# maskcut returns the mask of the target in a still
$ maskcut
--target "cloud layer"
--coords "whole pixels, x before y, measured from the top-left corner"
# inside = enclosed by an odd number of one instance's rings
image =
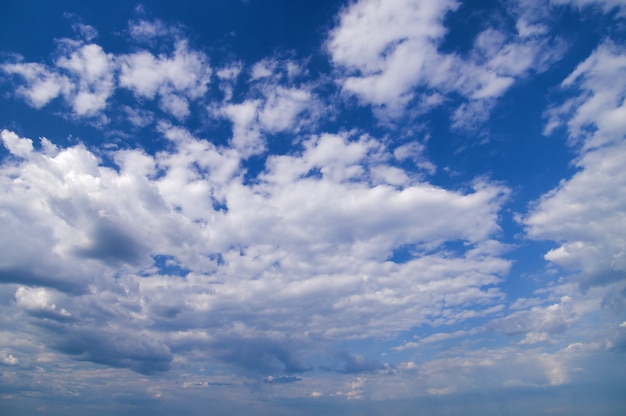
[[[40,405],[60,413],[53,403],[86,405],[103,414],[154,408],[156,414],[180,407],[199,412],[212,400],[218,413],[229,414],[225,402],[243,406],[236,412],[289,413],[289,400],[313,410],[328,407],[329,414],[364,410],[358,402],[389,403],[392,414],[415,400],[442,412],[457,401],[488,393],[509,397],[571,391],[581,385],[604,386],[623,381],[620,365],[626,344],[626,198],[626,143],[626,51],[619,39],[624,7],[612,1],[508,1],[481,7],[456,1],[362,0],[347,3],[324,29],[316,52],[278,51],[259,60],[224,52],[223,44],[203,45],[185,25],[148,18],[144,7],[123,22],[124,45],[110,42],[89,25],[74,23],[76,38],[56,38],[51,56],[31,62],[11,51],[0,64],[5,99],[26,115],[47,114],[82,134],[63,137],[50,125],[2,119],[0,163],[0,391],[7,411],[18,412]],[[535,117],[528,124],[543,125],[544,140],[561,141],[573,155],[568,176],[551,178],[554,189],[543,188],[528,200],[503,162],[478,166],[510,150],[489,129],[516,112]],[[610,23],[611,30],[572,65],[575,45],[553,12]],[[522,107],[527,92],[533,111]]]

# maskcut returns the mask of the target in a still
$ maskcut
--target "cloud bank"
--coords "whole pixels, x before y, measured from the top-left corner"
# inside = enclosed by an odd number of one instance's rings
[[[148,17],[144,7],[125,17],[113,42],[93,26],[75,23],[75,38],[57,37],[50,55],[31,62],[11,50],[0,63],[3,98],[24,115],[1,119],[0,188],[0,364],[2,409],[15,413],[41,408],[55,415],[72,406],[85,406],[98,414],[125,414],[141,409],[159,414],[176,408],[201,413],[210,401],[217,414],[284,413],[296,409],[303,415],[323,409],[332,415],[383,407],[394,415],[416,406],[459,415],[458,403],[476,403],[484,414],[499,414],[476,397],[487,394],[520,403],[530,396],[550,414],[550,398],[568,411],[580,407],[574,391],[587,383],[597,389],[592,401],[606,404],[607,414],[617,414],[623,402],[606,386],[624,381],[620,365],[625,348],[626,274],[626,179],[621,162],[626,159],[626,51],[619,37],[624,7],[612,1],[508,1],[483,7],[458,1],[362,0],[344,4],[323,28],[315,51],[279,51],[258,60],[224,51],[224,36],[214,45],[203,44],[189,26]],[[554,165],[553,186],[520,184],[497,154],[516,151],[494,132],[518,111],[530,121],[509,126],[560,143],[574,157],[566,167]],[[608,32],[582,55],[555,13],[611,23]],[[60,123],[27,123],[44,114]],[[529,138],[530,153],[543,149]],[[510,415],[529,410],[521,404]]]

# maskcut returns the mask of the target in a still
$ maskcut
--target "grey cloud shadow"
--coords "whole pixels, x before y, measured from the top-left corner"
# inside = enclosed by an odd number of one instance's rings
[[[46,328],[51,334],[50,347],[62,353],[72,356],[79,361],[87,361],[117,368],[127,368],[135,372],[146,375],[169,371],[173,356],[168,346],[156,340],[150,339],[144,336],[138,336],[132,333],[121,333],[113,334],[103,330],[79,328],[58,323],[59,322],[41,322],[40,326]]]
[[[94,259],[115,264],[125,263],[135,265],[141,263],[141,260],[148,255],[148,249],[124,230],[121,225],[118,225],[106,219],[101,218],[97,222],[94,228],[90,233],[91,242],[87,247],[74,248],[74,254],[81,258]]]
[[[38,286],[50,288],[66,293],[77,294],[83,294],[88,293],[88,288],[86,284],[79,282],[72,282],[57,276],[57,272],[53,271],[45,275],[37,271],[33,271],[26,267],[12,267],[8,268],[0,268],[0,284],[17,284],[29,286]]]
[[[312,369],[304,364],[287,345],[271,340],[258,338],[254,339],[248,339],[232,338],[222,340],[213,345],[217,357],[225,362],[232,364],[242,369],[247,372],[255,374],[282,373],[292,374],[295,373],[302,373]]]

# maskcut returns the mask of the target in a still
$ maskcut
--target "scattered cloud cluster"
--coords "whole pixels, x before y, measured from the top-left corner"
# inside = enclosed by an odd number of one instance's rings
[[[56,70],[39,63],[30,63],[18,62],[1,65],[4,72],[21,76],[27,84],[19,87],[16,92],[24,97],[33,107],[40,108],[61,95],[77,116],[93,116],[103,110],[113,89],[113,65],[112,56],[105,53],[99,45],[93,44],[82,45],[79,41],[68,41],[60,43],[60,49],[66,51],[67,55],[61,57],[55,61]]]
[[[253,366],[248,349],[237,354],[231,343],[254,339],[257,352],[259,339],[267,339],[270,350],[291,338],[306,343],[313,334],[320,339],[379,336],[405,330],[445,314],[448,322],[463,320],[462,313],[455,318],[446,314],[471,302],[478,310],[490,307],[502,297],[495,286],[508,269],[508,262],[497,257],[502,248],[490,238],[497,232],[496,217],[505,189],[478,183],[475,191],[467,194],[452,192],[421,183],[387,184],[367,172],[390,158],[381,143],[370,137],[353,138],[327,134],[305,143],[301,155],[270,157],[257,185],[245,186],[238,162],[229,152],[174,127],[164,127],[164,134],[174,142],[177,151],[152,157],[138,151],[122,150],[111,154],[119,169],[102,166],[97,157],[81,145],[61,150],[48,143],[46,151],[34,151],[32,141],[6,130],[1,133],[4,143],[17,159],[3,169],[4,194],[3,211],[7,232],[3,244],[15,254],[6,258],[1,271],[5,282],[44,285],[39,290],[18,286],[15,301],[29,314],[55,320],[55,332],[78,331],[76,338],[111,339],[106,330],[88,334],[79,330],[87,312],[81,309],[105,299],[117,320],[132,312],[139,330],[130,335],[147,352],[171,359],[164,335],[172,331],[189,331],[189,340],[179,332],[175,344],[197,343],[198,334],[204,334],[209,345],[228,343],[223,358]],[[99,351],[77,351],[87,359],[101,363],[100,351],[123,356],[133,350],[125,345],[101,349],[102,342],[87,342]],[[292,364],[289,351],[269,353],[289,371],[298,371],[304,367]],[[400,264],[390,261],[396,249],[413,250],[412,260]],[[463,241],[465,246],[458,254],[444,249],[445,241]],[[164,333],[146,334],[153,325],[172,328]],[[40,259],[35,270],[28,264],[35,254]],[[38,218],[35,224],[22,221],[24,217]],[[167,273],[176,265],[181,271],[172,275]]]
[[[464,98],[452,116],[453,125],[463,129],[476,127],[487,119],[494,100],[501,96],[517,81],[534,72],[541,72],[563,52],[562,46],[537,26],[532,27],[528,25],[525,13],[510,12],[518,18],[517,33],[512,34],[497,27],[486,27],[477,34],[469,51],[442,52],[441,47],[449,30],[445,25],[446,16],[465,6],[454,0],[439,2],[423,2],[411,0],[388,2],[369,0],[354,3],[342,11],[338,26],[331,31],[327,46],[333,62],[341,74],[340,81],[343,90],[357,96],[362,102],[371,104],[386,116],[396,117],[403,114],[409,102],[418,100],[422,106],[430,107],[441,105],[443,98],[433,100],[432,98],[460,95]]]
[[[565,55],[567,43],[554,33],[547,9],[538,1],[502,2],[464,44],[450,45],[450,19],[470,6],[457,1],[359,0],[344,6],[321,43],[328,73],[314,75],[311,62],[284,52],[251,63],[195,46],[182,29],[159,20],[132,19],[125,30],[132,46],[127,53],[109,53],[92,26],[75,24],[80,39],[60,39],[49,63],[27,62],[15,54],[0,64],[3,81],[13,87],[6,97],[22,99],[36,111],[51,107],[67,121],[110,135],[121,130],[146,146],[119,143],[104,146],[77,139],[63,146],[54,139],[27,137],[14,124],[0,125],[0,324],[0,396],[10,399],[35,389],[44,397],[72,398],[88,403],[99,394],[94,386],[106,386],[116,404],[128,406],[173,403],[196,395],[239,403],[246,395],[316,401],[339,400],[437,398],[495,390],[551,389],[615,374],[612,355],[626,351],[626,176],[621,162],[626,160],[626,48],[607,37],[562,79],[543,115],[545,140],[563,140],[575,154],[573,174],[526,206],[514,225],[506,222],[514,186],[477,173],[473,179],[456,184],[433,178],[449,167],[436,164],[428,151],[435,138],[405,140],[393,125],[444,108],[450,127],[446,134],[470,133],[483,126],[511,88],[549,70]],[[517,289],[515,245],[529,245],[544,241],[546,268],[529,277],[528,290]],[[624,6],[618,1],[552,1],[549,8],[595,9],[622,23]],[[376,118],[371,132],[357,122],[366,109]]]
[[[562,87],[576,90],[576,95],[559,106],[548,110],[549,120],[546,132],[551,133],[560,126],[564,125],[572,145],[580,149],[575,164],[579,171],[572,178],[562,181],[559,187],[542,197],[525,220],[530,237],[558,241],[561,245],[545,254],[546,259],[568,269],[578,272],[581,284],[585,286],[605,283],[626,278],[626,248],[623,236],[625,231],[623,218],[626,202],[623,196],[626,190],[626,177],[621,166],[626,150],[624,139],[626,132],[626,81],[626,49],[610,41],[605,41],[563,81]]]

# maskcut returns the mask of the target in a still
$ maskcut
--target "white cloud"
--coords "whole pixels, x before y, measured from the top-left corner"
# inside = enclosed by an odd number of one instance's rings
[[[77,116],[89,116],[94,115],[106,108],[106,102],[114,88],[114,77],[115,65],[112,55],[106,54],[99,45],[89,44],[72,51],[69,57],[63,56],[56,61],[56,66],[65,69],[74,76],[76,92],[68,100]]]
[[[626,156],[626,145],[622,143],[586,153],[577,163],[581,171],[552,191],[542,197],[524,221],[530,238],[552,240],[558,242],[560,246],[546,253],[545,258],[568,269],[581,272],[580,278],[583,285],[599,284],[626,277],[626,245],[623,237],[626,232],[625,224],[626,202],[626,175],[622,169],[623,161]]]
[[[19,364],[19,360],[11,354],[9,353],[10,354],[5,354],[0,358],[0,362],[4,364],[4,365],[13,366]]]
[[[154,121],[154,114],[150,111],[132,107],[128,106],[124,106],[123,110],[129,122],[134,126],[138,127],[142,127],[146,126],[150,124]]]
[[[581,156],[574,162],[579,169],[571,179],[562,181],[559,187],[546,194],[532,207],[529,215],[524,220],[529,236],[536,239],[547,239],[557,241],[560,246],[546,253],[545,259],[580,273],[581,283],[585,286],[605,283],[626,277],[626,246],[623,236],[626,231],[624,218],[626,211],[626,177],[621,166],[626,154],[626,146],[623,140],[626,129],[626,124],[619,115],[624,112],[626,91],[626,56],[623,50],[611,43],[604,43],[564,81],[562,85],[580,92],[560,106],[550,110],[549,129],[566,122],[571,143],[581,145]]]
[[[6,148],[13,154],[17,156],[24,157],[28,157],[33,149],[32,140],[25,138],[21,138],[13,132],[6,130],[2,130],[0,136],[3,141]]]
[[[483,310],[487,314],[495,313],[502,294],[494,287],[509,267],[489,238],[498,231],[496,219],[505,189],[485,183],[466,195],[419,183],[401,188],[375,184],[380,170],[391,157],[379,141],[366,136],[355,138],[328,134],[305,141],[303,153],[270,157],[257,185],[243,185],[237,153],[198,139],[182,129],[162,124],[160,130],[175,145],[175,152],[150,156],[136,150],[113,151],[119,171],[99,165],[98,159],[82,145],[43,153],[14,145],[30,142],[7,131],[2,135],[26,159],[2,168],[4,235],[20,236],[3,242],[2,280],[18,269],[34,284],[50,288],[17,289],[16,300],[28,310],[48,310],[69,340],[85,337],[101,342],[112,334],[77,324],[66,328],[63,319],[91,316],[102,319],[92,306],[115,310],[107,322],[137,334],[123,342],[111,338],[109,352],[82,344],[85,358],[97,363],[128,356],[134,344],[143,352],[123,366],[142,372],[151,371],[147,360],[153,356],[158,372],[171,364],[171,349],[207,346],[207,353],[245,367],[274,368],[270,361],[251,362],[249,357],[261,342],[268,343],[264,355],[278,357],[284,368],[304,369],[289,345],[312,342],[299,328],[327,339],[339,336],[366,337],[395,333],[438,318],[448,323],[463,321]],[[169,265],[182,268],[185,278],[172,278],[150,258],[157,255],[165,256]],[[388,261],[395,248],[414,246],[413,257],[401,265]],[[463,240],[467,247],[455,255],[440,247],[446,241]],[[165,328],[180,332],[211,327],[208,338],[178,335]],[[64,292],[82,288],[81,297],[52,296],[52,287]],[[230,344],[255,339],[255,349],[232,350]],[[474,314],[459,313],[466,304],[473,304]],[[68,343],[59,341],[58,351],[72,351]],[[148,322],[156,323],[156,329],[148,331]],[[23,220],[35,216],[37,223]],[[318,169],[320,176],[307,174]]]
[[[426,149],[425,145],[417,141],[414,141],[400,146],[395,149],[394,150],[393,154],[396,159],[400,161],[404,161],[408,159],[412,160],[418,168],[423,170],[430,174],[434,174],[438,168],[424,155]]]
[[[451,117],[452,127],[465,130],[478,130],[488,119],[494,104],[494,100],[472,100],[460,105],[454,112]]]
[[[53,310],[56,309],[56,305],[51,300],[51,294],[47,289],[43,288],[31,289],[23,287],[19,287],[15,294],[15,298],[18,305],[30,310],[47,309]]]
[[[393,349],[400,351],[407,349],[413,348],[417,348],[423,345],[432,343],[436,343],[466,336],[473,335],[477,333],[483,332],[483,328],[475,328],[468,331],[464,330],[460,330],[452,332],[446,332],[436,333],[423,338],[416,341],[411,341],[404,344]],[[416,367],[413,362],[413,367],[409,366],[408,368]]]
[[[212,70],[208,62],[206,55],[201,52],[190,49],[186,41],[178,41],[172,55],[168,56],[163,54],[156,56],[147,51],[140,51],[132,54],[119,56],[117,59],[120,63],[119,83],[121,87],[129,88],[137,97],[154,98],[157,94],[161,96],[161,107],[178,118],[184,118],[189,112],[185,101],[199,99],[206,93]]]
[[[278,87],[268,94],[267,99],[259,116],[259,120],[264,129],[270,132],[283,131],[288,130],[297,122],[297,118],[310,104],[312,100],[312,96],[310,92],[303,89]]]
[[[219,85],[220,90],[224,93],[224,101],[228,102],[233,98],[234,90],[234,85],[239,77],[243,70],[243,65],[239,62],[232,62],[227,65],[221,68],[216,71],[216,75],[218,79]]]
[[[572,89],[578,92],[577,96],[569,99],[559,106],[551,107],[547,113],[549,120],[545,133],[549,134],[560,125],[566,124],[572,145],[583,142],[583,150],[590,149],[620,140],[626,128],[626,100],[625,96],[626,86],[626,53],[623,47],[610,41],[605,41],[562,82],[563,89]]]
[[[256,63],[252,68],[251,73],[251,79],[256,80],[264,78],[271,77],[274,73],[276,69],[276,62],[270,59],[266,59]]]
[[[362,0],[352,4],[341,12],[339,24],[331,31],[327,44],[333,63],[343,74],[340,82],[345,91],[356,95],[365,103],[373,105],[378,112],[392,117],[402,115],[406,105],[418,94],[431,94],[433,89],[444,94],[460,93],[468,100],[492,100],[503,95],[517,80],[526,77],[530,71],[542,71],[561,56],[562,45],[550,43],[549,38],[537,27],[532,28],[523,22],[525,30],[512,37],[508,34],[492,28],[485,29],[475,39],[471,50],[465,57],[455,53],[441,53],[438,48],[445,38],[447,30],[444,26],[444,16],[460,7],[456,1],[435,2]],[[470,126],[468,110],[458,110],[454,118],[454,124],[458,129]],[[471,102],[465,106],[488,108],[486,104]],[[488,117],[489,111],[484,111],[483,120]],[[430,105],[440,105],[440,99]]]
[[[44,65],[35,63],[15,63],[2,65],[2,69],[6,72],[19,75],[23,77],[27,85],[18,87],[17,93],[25,97],[30,104],[36,108],[42,107],[58,96],[63,96],[72,109],[75,116],[91,117],[97,115],[106,107],[107,101],[114,89],[114,76],[116,68],[112,55],[105,53],[100,46],[93,44],[84,45],[79,42],[65,39],[60,42],[61,56],[55,61],[55,67],[48,67]]]
[[[261,136],[260,130],[256,123],[258,116],[258,109],[260,105],[260,100],[248,100],[237,104],[230,104],[221,109],[220,112],[231,120],[233,125],[232,132],[231,144],[235,149],[239,150],[244,157],[260,153],[265,149],[265,142]]]
[[[417,2],[409,0],[386,2],[373,0],[354,3],[342,12],[339,25],[331,31],[327,46],[333,62],[336,66],[346,68],[348,75],[343,84],[344,89],[360,96],[364,101],[377,105],[388,105],[394,113],[398,111],[411,99],[411,88],[417,84],[427,82],[448,64],[436,51],[436,42],[441,40],[445,33],[442,23],[445,13],[458,7],[456,1],[432,2]]]
[[[162,97],[160,101],[160,105],[163,111],[171,114],[180,120],[184,120],[190,113],[188,100],[184,98],[174,94],[167,94]]]
[[[28,86],[19,86],[16,90],[17,93],[25,98],[34,108],[41,108],[60,95],[66,95],[70,93],[72,86],[68,78],[51,72],[45,65],[34,63],[14,63],[12,64],[3,64],[2,68],[5,72],[22,76],[26,82]]]
[[[241,73],[242,69],[242,65],[239,63],[231,63],[231,64],[220,69],[216,71],[216,75],[221,79],[228,80],[232,80],[237,78]]]
[[[244,158],[261,153],[265,150],[267,135],[283,132],[297,133],[302,128],[313,124],[323,110],[319,97],[312,92],[312,86],[297,82],[289,72],[294,62],[275,59],[267,59],[254,65],[251,70],[252,85],[246,97],[240,102],[232,102],[233,88],[232,83],[239,75],[241,68],[237,63],[220,70],[221,87],[226,99],[222,105],[212,105],[207,109],[211,115],[229,119],[233,123],[231,145],[239,151]]]
[[[352,119],[339,120],[335,98],[322,98],[328,79],[311,80],[305,62],[271,57],[250,65],[235,60],[210,66],[208,57],[161,22],[140,20],[129,25],[131,39],[148,48],[161,35],[178,39],[174,47],[112,56],[99,45],[63,40],[53,65],[16,62],[2,65],[3,72],[23,77],[16,93],[38,108],[62,96],[76,117],[121,116],[137,128],[154,125],[135,139],[168,142],[160,148],[139,149],[78,144],[59,148],[44,138],[34,141],[4,129],[0,137],[9,154],[0,165],[0,289],[0,361],[3,380],[19,391],[42,391],[42,396],[96,398],[104,385],[113,391],[112,400],[151,403],[202,396],[238,402],[246,390],[265,398],[383,399],[448,395],[524,387],[557,386],[595,376],[597,356],[625,348],[624,322],[607,312],[624,308],[626,265],[625,245],[626,177],[620,170],[626,157],[624,114],[624,52],[621,46],[606,41],[562,83],[572,98],[548,111],[550,130],[564,125],[581,155],[574,161],[578,171],[532,205],[522,221],[530,238],[553,240],[558,246],[545,255],[548,261],[574,271],[586,290],[582,292],[561,269],[536,278],[537,291],[517,300],[505,279],[515,256],[498,240],[509,188],[483,179],[451,189],[424,180],[438,171],[430,160],[438,151],[427,136],[386,137],[386,124],[374,126],[383,138],[358,131],[323,132],[321,114],[337,116],[326,125],[350,126]],[[403,114],[405,104],[418,106],[413,115],[424,115],[430,108],[454,103],[451,120],[458,129],[477,129],[487,120],[499,97],[530,72],[545,70],[561,49],[550,41],[544,17],[551,9],[534,0],[504,3],[518,30],[510,33],[484,25],[465,53],[442,53],[445,16],[460,6],[454,1],[362,0],[346,5],[326,44],[345,92],[353,93],[385,116]],[[216,120],[189,117],[203,105],[213,117],[233,123],[228,143],[204,129]],[[265,154],[269,140],[283,140],[280,153]],[[222,95],[214,100],[208,86],[213,73]],[[193,132],[178,124],[190,118],[203,124]],[[124,103],[113,101],[115,87],[127,89]],[[158,108],[177,120],[164,121]],[[392,342],[397,334],[409,340]]]
[[[98,37],[98,33],[97,29],[90,25],[78,21],[72,24],[72,29],[78,34],[86,41],[88,42],[92,40],[97,37]]]
[[[94,118],[99,117],[102,122],[108,122],[105,112],[109,101],[116,88],[125,88],[131,90],[137,99],[159,99],[159,107],[179,120],[183,120],[190,115],[190,105],[204,97],[207,92],[212,72],[207,56],[203,52],[190,48],[186,40],[177,39],[172,53],[156,55],[145,49],[131,54],[117,55],[106,53],[100,45],[65,38],[58,41],[59,47],[52,67],[37,63],[14,62],[1,64],[0,68],[3,72],[21,77],[25,83],[16,88],[16,94],[23,97],[32,107],[41,108],[57,97],[62,96],[71,109],[73,116]],[[142,32],[136,36],[148,36],[145,32],[154,27],[146,24],[132,27]],[[145,125],[145,117],[141,120],[135,116],[130,119],[137,126]],[[232,86],[227,86],[230,90],[227,95],[232,94]],[[296,100],[302,97],[294,96],[292,101]],[[226,74],[222,70],[220,78]]]
[[[139,41],[148,41],[161,36],[168,36],[177,32],[175,28],[167,25],[162,21],[158,19],[154,20],[149,20],[141,19],[137,21],[130,22],[129,29],[130,34],[133,39]]]
[[[187,228],[164,204],[154,185],[131,171],[119,175],[112,169],[99,166],[97,158],[81,145],[57,151],[51,149],[45,153],[23,151],[24,146],[16,146],[15,143],[28,144],[28,139],[16,139],[11,132],[4,131],[2,135],[10,150],[17,150],[26,159],[11,166],[4,166],[2,172],[2,189],[7,195],[2,204],[6,233],[2,241],[5,252],[16,254],[3,259],[5,270],[20,270],[26,280],[63,286],[87,286],[94,277],[85,270],[107,269],[122,264],[141,265],[150,260],[148,255],[156,246],[148,247],[146,243],[153,236],[164,241],[175,238],[180,226]],[[145,159],[121,152],[125,157],[125,167],[137,171],[139,167],[133,167],[133,162],[142,162],[140,172],[145,171]],[[39,263],[32,268],[27,259],[38,252]],[[11,178],[17,168],[22,180],[18,186]],[[25,218],[43,218],[27,227]],[[100,260],[100,267],[88,260]],[[8,235],[21,236],[11,241]],[[63,264],[71,268],[64,271]],[[140,222],[135,221],[139,217],[144,219]],[[12,279],[20,278],[18,273]]]
[[[541,341],[550,341],[549,336],[565,332],[569,324],[571,324],[581,318],[583,311],[576,310],[578,307],[570,296],[563,296],[554,303],[544,306],[535,306],[525,310],[514,312],[503,318],[493,321],[490,326],[510,335],[519,334],[526,335],[521,344],[529,344]]]

